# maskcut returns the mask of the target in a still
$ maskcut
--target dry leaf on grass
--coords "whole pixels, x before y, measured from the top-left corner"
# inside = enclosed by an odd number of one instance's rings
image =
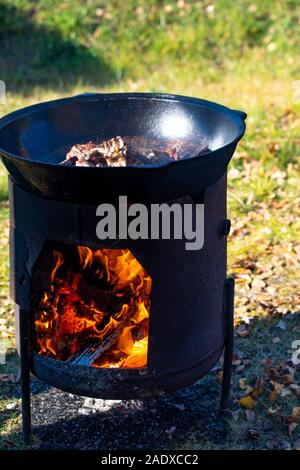
[[[241,337],[245,337],[249,336],[250,333],[245,324],[240,324],[236,329],[236,333]]]
[[[251,286],[253,290],[259,291],[265,287],[266,285],[264,281],[260,279],[256,278],[252,281],[252,282]]]
[[[298,397],[300,397],[300,386],[296,384],[294,384],[294,383],[290,385],[290,388],[294,394]]]
[[[271,402],[275,401],[278,397],[278,394],[276,390],[272,390],[269,394],[269,401]]]
[[[253,410],[252,409],[254,408],[255,404],[255,402],[251,396],[248,395],[243,397],[239,400],[239,404],[243,407],[247,409]]]
[[[296,450],[300,450],[300,438],[296,440],[293,445],[293,449]]]
[[[293,432],[294,432],[298,425],[297,423],[291,423],[289,426],[288,430],[289,434],[289,436],[291,436]]]
[[[259,397],[263,394],[264,390],[265,383],[263,378],[259,377],[256,381],[253,390],[253,395],[257,396],[255,397]]]
[[[277,414],[280,409],[280,407],[279,406],[275,404],[276,405],[274,405],[268,409],[269,416],[270,415],[272,415]]]
[[[294,381],[294,379],[292,375],[288,374],[281,376],[281,381],[285,384],[292,384]]]
[[[241,390],[245,390],[247,387],[247,382],[245,378],[241,378],[239,381],[239,385]]]
[[[262,360],[261,363],[265,368],[268,368],[272,366],[273,364],[273,359],[269,358],[266,358]]]
[[[281,341],[280,337],[275,337],[272,339],[272,343],[276,344],[280,342],[281,342]]]
[[[291,418],[296,421],[299,420],[300,416],[300,407],[293,407],[292,411]]]
[[[252,429],[248,431],[248,437],[252,440],[256,440],[260,439],[261,436],[259,432],[255,430],[252,430]]]
[[[286,322],[282,320],[281,320],[277,323],[276,327],[281,329],[282,330],[286,330]]]
[[[223,378],[223,370],[219,370],[216,375],[216,377],[217,383],[222,384]]]
[[[176,428],[177,427],[173,426],[172,427],[166,430],[165,433],[168,435],[169,439],[172,439],[173,435],[174,431],[175,433]]]
[[[268,431],[272,430],[274,426],[271,420],[267,419],[266,418],[263,422],[263,429],[264,431]]]
[[[255,415],[254,411],[250,409],[246,409],[245,414],[246,412],[246,417],[248,422],[253,422],[255,417]]]
[[[16,383],[16,377],[12,374],[0,374],[0,382],[12,383]]]

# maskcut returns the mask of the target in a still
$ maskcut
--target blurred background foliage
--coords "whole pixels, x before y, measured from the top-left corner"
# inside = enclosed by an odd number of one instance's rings
[[[193,76],[200,74],[204,79],[217,81],[222,79],[223,74],[234,67],[246,68],[254,73],[261,63],[276,74],[288,66],[291,74],[298,74],[298,64],[293,59],[299,50],[299,2],[295,0],[242,0],[238,1],[224,0],[209,1],[173,0],[101,0],[0,0],[0,37],[2,61],[1,73],[8,81],[24,86],[24,78],[27,82],[49,84],[55,78],[58,70],[61,75],[59,81],[69,82],[71,76],[83,77],[84,81],[102,84],[108,80],[134,79],[148,76],[157,72],[163,74],[166,69],[169,74],[184,68]]]

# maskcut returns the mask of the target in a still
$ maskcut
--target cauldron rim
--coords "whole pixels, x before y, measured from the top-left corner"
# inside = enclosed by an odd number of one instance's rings
[[[229,109],[222,105],[198,98],[156,93],[89,93],[67,98],[64,98],[33,105],[14,112],[0,119],[0,138],[13,144],[12,148],[0,149],[0,156],[13,181],[23,189],[31,193],[50,199],[74,203],[97,204],[101,201],[115,201],[117,195],[127,194],[129,200],[147,203],[154,203],[171,200],[186,195],[196,196],[203,190],[219,179],[224,173],[238,143],[245,131],[246,113]],[[79,143],[84,138],[92,139],[94,134],[102,134],[97,129],[98,121],[94,120],[96,126],[87,127],[88,131],[81,135],[62,112],[73,105],[76,112],[80,111],[81,104],[89,106],[89,103],[103,103],[109,101],[114,102],[118,100],[122,103],[141,100],[157,103],[153,106],[145,109],[150,111],[144,123],[140,118],[143,114],[143,107],[137,105],[137,111],[132,120],[124,120],[124,116],[120,118],[120,135],[125,135],[126,130],[137,132],[135,136],[143,136],[148,128],[150,136],[160,137],[161,125],[165,116],[169,117],[174,105],[174,116],[180,116],[180,111],[184,112],[188,122],[192,125],[185,139],[206,139],[211,151],[189,158],[160,165],[96,168],[59,165],[55,159],[51,162],[52,151],[63,152],[55,157],[63,160],[65,155],[65,144]],[[44,122],[51,123],[51,111],[61,108],[61,115],[53,117],[62,123],[61,131],[56,137],[49,134],[48,140],[43,140],[43,127],[35,142],[35,134],[40,131],[30,124],[31,118],[33,123],[43,123],[36,114],[50,113],[50,121],[47,114]],[[35,145],[25,157],[13,154],[20,152],[17,146],[19,133],[27,132],[31,128],[31,134],[27,134],[26,138]],[[102,135],[115,132],[116,106],[105,122],[105,107],[103,107],[104,125]],[[81,120],[90,112],[85,107]],[[95,110],[95,106],[91,104],[91,118]],[[121,112],[126,115],[126,105]],[[78,136],[78,140],[74,142],[74,136]],[[219,146],[219,139],[224,145]],[[43,161],[42,155],[48,159]],[[161,120],[156,126],[156,120]],[[40,149],[46,152],[40,154]],[[65,142],[59,141],[66,138]]]
[[[96,101],[119,100],[125,99],[132,100],[147,99],[161,101],[170,101],[196,105],[209,108],[210,109],[224,114],[231,119],[238,125],[237,130],[237,136],[226,144],[214,150],[210,150],[192,158],[194,160],[199,158],[203,159],[217,151],[224,151],[229,148],[236,145],[243,136],[246,128],[245,124],[245,120],[247,116],[245,112],[231,109],[216,102],[194,97],[173,94],[161,93],[136,92],[120,93],[116,92],[114,93],[84,93],[69,97],[61,98],[56,99],[34,104],[14,111],[0,118],[0,131],[13,122],[44,110],[66,105],[71,105],[79,102]],[[171,166],[185,165],[188,160],[175,161],[162,164],[147,166],[107,167],[99,168],[95,171],[115,171],[121,172],[133,168],[137,171],[144,170],[149,171]],[[35,160],[7,151],[0,147],[0,154],[8,158],[20,160],[26,162],[30,161],[31,164],[47,167],[57,167],[59,164],[48,161]],[[80,171],[92,172],[96,168],[86,167],[80,167]],[[75,167],[78,172],[79,168]]]

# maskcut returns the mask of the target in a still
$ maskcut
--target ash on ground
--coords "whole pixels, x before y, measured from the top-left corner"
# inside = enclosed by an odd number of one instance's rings
[[[184,448],[188,440],[194,446],[196,433],[199,440],[208,438],[218,442],[222,439],[226,439],[227,433],[223,423],[217,418],[218,412],[220,388],[216,383],[215,374],[209,374],[200,381],[186,388],[160,397],[141,400],[107,400],[87,398],[64,392],[46,385],[33,377],[31,382],[32,416],[33,426],[34,448],[52,450],[76,449],[81,450],[130,450],[135,449],[156,450]]]

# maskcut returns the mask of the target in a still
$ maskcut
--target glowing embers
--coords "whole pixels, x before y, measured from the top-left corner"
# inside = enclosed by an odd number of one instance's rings
[[[129,250],[111,249],[92,250],[84,246],[72,247],[57,247],[53,249],[48,246],[37,261],[32,280],[32,301],[35,314],[36,348],[39,354],[82,365],[91,365],[96,367],[142,368],[147,366],[147,358],[150,300],[152,281],[150,277]]]

